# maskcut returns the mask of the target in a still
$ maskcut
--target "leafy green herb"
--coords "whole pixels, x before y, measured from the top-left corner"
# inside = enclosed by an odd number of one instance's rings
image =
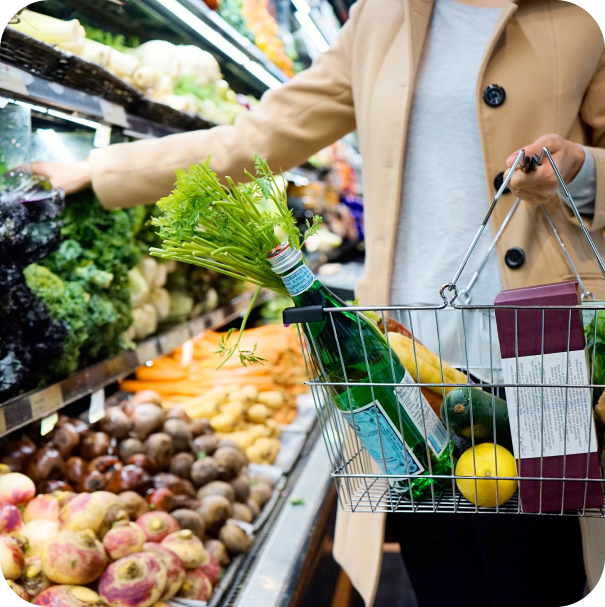
[[[586,341],[586,348],[590,361],[589,373],[593,373],[591,384],[601,385],[605,384],[605,310],[598,310],[595,316],[595,311],[586,311],[582,314],[593,318],[590,322],[584,326]],[[600,397],[603,391],[601,388],[594,388],[596,400]],[[596,321],[596,331],[595,328],[595,319]]]
[[[297,505],[304,505],[305,503],[304,499],[303,498],[299,498],[293,497],[290,501],[291,504],[296,506]]]
[[[156,203],[162,215],[151,220],[159,229],[159,234],[163,241],[162,248],[150,248],[151,255],[198,265],[256,285],[257,289],[245,316],[235,345],[229,347],[228,342],[232,332],[222,339],[218,353],[223,359],[222,365],[237,351],[243,364],[261,364],[264,360],[257,357],[253,351],[239,351],[239,343],[251,310],[264,286],[284,296],[288,295],[282,281],[272,270],[266,255],[281,243],[275,229],[284,232],[292,248],[300,249],[304,241],[288,206],[285,192],[281,189],[266,161],[255,155],[255,175],[245,172],[252,182],[237,185],[227,177],[228,187],[222,184],[215,173],[210,170],[210,157],[204,164],[191,166],[188,172],[178,170],[176,187],[172,194]],[[316,215],[308,225],[307,238],[319,229],[320,217]],[[266,210],[266,200],[272,204],[272,211]]]

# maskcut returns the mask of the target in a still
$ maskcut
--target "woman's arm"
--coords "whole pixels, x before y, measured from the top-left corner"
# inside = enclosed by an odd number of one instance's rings
[[[115,145],[92,151],[88,164],[67,165],[56,163],[35,163],[33,170],[51,179],[54,184],[72,192],[91,183],[102,204],[107,208],[127,207],[154,203],[173,189],[175,170],[205,161],[208,156],[212,156],[211,168],[221,177],[228,175],[237,182],[245,180],[244,168],[253,171],[253,157],[255,153],[265,158],[274,170],[291,168],[303,162],[311,155],[355,129],[355,123],[350,76],[350,59],[357,17],[364,2],[360,0],[352,10],[350,19],[341,31],[337,43],[315,61],[312,67],[295,77],[279,89],[265,93],[258,108],[239,116],[233,126],[221,126],[206,130],[173,135],[162,138]]]

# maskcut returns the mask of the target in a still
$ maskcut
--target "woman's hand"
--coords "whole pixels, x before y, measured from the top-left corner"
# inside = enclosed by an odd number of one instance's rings
[[[534,206],[548,203],[555,197],[560,184],[549,162],[546,158],[542,165],[532,172],[524,173],[518,168],[512,178],[509,186],[515,196]],[[523,148],[527,157],[531,158],[534,154],[541,156],[543,146],[548,148],[565,182],[570,183],[576,176],[582,167],[585,160],[585,153],[582,147],[555,134],[549,134],[539,138],[533,143]],[[511,168],[521,150],[517,150],[508,157],[507,164]]]
[[[55,188],[64,190],[66,194],[71,194],[82,190],[91,186],[91,171],[89,161],[80,161],[71,163],[51,162],[36,162],[32,163],[32,172],[46,178],[52,185]]]

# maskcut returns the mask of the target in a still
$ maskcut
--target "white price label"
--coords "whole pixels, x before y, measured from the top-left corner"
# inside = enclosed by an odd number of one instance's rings
[[[187,367],[191,364],[193,360],[194,348],[194,343],[191,338],[183,343],[181,351],[181,364],[183,367]]]
[[[95,423],[101,419],[105,418],[105,395],[104,388],[102,388],[91,395],[91,401],[89,409],[88,419],[91,424]]]
[[[28,95],[28,91],[24,81],[23,74],[20,70],[12,66],[0,63],[0,89],[5,90],[24,95]]]
[[[41,429],[40,433],[42,437],[48,434],[52,431],[59,419],[58,413],[55,413],[43,419],[41,423]]]
[[[29,398],[33,417],[35,419],[40,417],[45,413],[59,408],[63,403],[62,389],[60,384],[55,384],[34,394]]]
[[[127,118],[125,109],[123,106],[101,99],[100,104],[104,120],[109,123],[127,128],[129,125]]]

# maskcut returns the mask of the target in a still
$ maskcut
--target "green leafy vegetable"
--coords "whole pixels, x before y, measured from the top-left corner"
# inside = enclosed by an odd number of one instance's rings
[[[601,385],[605,384],[605,310],[602,310],[596,311],[584,311],[582,314],[592,319],[589,323],[584,325],[584,329],[586,340],[586,350],[588,353],[590,364],[589,373],[593,372],[593,377],[589,383],[594,384]],[[598,399],[603,392],[603,388],[595,388],[595,398]],[[596,331],[595,328],[595,319],[596,321]]]
[[[150,248],[151,255],[198,265],[256,285],[257,290],[244,319],[236,345],[229,348],[224,340],[219,351],[225,363],[237,350],[243,365],[262,362],[252,352],[239,351],[239,342],[248,317],[263,286],[285,296],[289,295],[282,281],[272,270],[266,255],[280,244],[281,239],[276,234],[276,228],[284,232],[291,247],[300,249],[304,240],[288,207],[286,194],[279,186],[266,161],[255,155],[256,176],[246,173],[251,181],[248,185],[236,185],[227,177],[228,187],[222,185],[210,168],[210,158],[201,165],[190,166],[189,172],[178,170],[176,187],[172,194],[156,203],[163,215],[152,219],[152,223],[159,228],[159,234],[163,241],[162,248]],[[317,231],[321,218],[316,215],[308,227],[307,236]],[[264,210],[266,199],[272,204],[273,211]]]
[[[127,39],[122,35],[115,35],[100,29],[89,26],[85,24],[86,37],[91,40],[104,44],[118,51],[123,52],[127,51],[128,49],[138,47],[140,44],[140,40],[136,37],[132,36]]]

